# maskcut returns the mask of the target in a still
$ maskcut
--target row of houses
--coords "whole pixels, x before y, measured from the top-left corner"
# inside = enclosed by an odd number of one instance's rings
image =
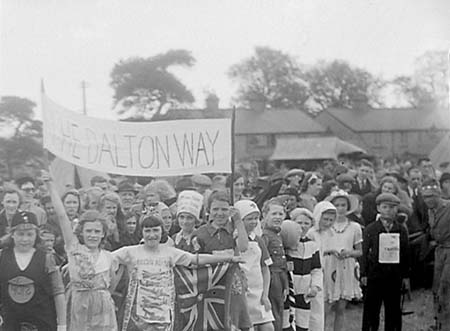
[[[236,109],[236,123],[235,127],[236,139],[236,155],[238,160],[255,159],[259,160],[272,159],[281,159],[277,155],[289,156],[289,152],[298,155],[305,146],[312,150],[316,149],[325,150],[332,144],[340,144],[344,151],[350,144],[365,150],[368,154],[385,158],[404,156],[413,157],[427,156],[430,152],[450,130],[450,112],[445,109],[438,109],[431,107],[395,109],[371,109],[362,105],[353,109],[331,108],[321,112],[317,115],[313,116],[299,109],[269,109],[259,102],[253,102],[248,109],[242,108]],[[232,109],[220,109],[218,97],[210,96],[206,101],[206,107],[202,109],[170,109],[163,119],[186,119],[231,117]]]

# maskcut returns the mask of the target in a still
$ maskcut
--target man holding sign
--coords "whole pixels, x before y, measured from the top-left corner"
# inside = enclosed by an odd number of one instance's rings
[[[376,199],[378,215],[377,220],[366,227],[363,237],[363,255],[361,261],[361,284],[366,287],[364,301],[363,324],[362,331],[378,330],[381,305],[384,302],[385,312],[385,331],[401,331],[401,295],[402,287],[409,290],[409,247],[407,229],[396,220],[400,199],[392,193],[382,193]]]

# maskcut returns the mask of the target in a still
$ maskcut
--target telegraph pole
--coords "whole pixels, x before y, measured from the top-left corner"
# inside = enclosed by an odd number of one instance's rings
[[[85,81],[83,80],[81,83],[82,94],[83,114],[86,115],[87,115],[86,102],[86,88],[87,86]]]

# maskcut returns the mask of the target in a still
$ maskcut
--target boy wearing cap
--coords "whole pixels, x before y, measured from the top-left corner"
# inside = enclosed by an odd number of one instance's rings
[[[401,298],[402,286],[405,290],[409,290],[409,247],[408,236],[406,228],[395,220],[400,202],[398,197],[390,193],[382,193],[376,199],[378,215],[376,221],[370,224],[365,228],[363,238],[363,254],[361,260],[361,284],[366,287],[364,300],[363,323],[362,331],[378,330],[381,305],[384,302],[385,312],[385,330],[400,331],[402,325]]]
[[[66,330],[66,306],[62,279],[53,257],[42,250],[35,248],[39,241],[39,234],[37,218],[32,212],[18,212],[13,217],[11,225],[11,236],[13,240],[13,246],[0,251],[0,300],[2,304],[2,316],[4,321],[3,328],[7,331],[19,330],[60,331]]]
[[[422,188],[422,193],[425,203],[429,209],[428,212],[431,234],[436,246],[435,251],[433,286],[434,303],[435,305],[436,330],[450,330],[450,201],[440,198],[440,191],[438,182],[432,178],[424,182]]]

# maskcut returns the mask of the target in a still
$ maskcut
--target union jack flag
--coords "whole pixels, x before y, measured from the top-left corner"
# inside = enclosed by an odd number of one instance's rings
[[[233,275],[237,267],[235,264],[223,263],[219,264],[203,266],[193,269],[177,266],[174,270],[174,274],[176,293],[175,313],[174,324],[174,331],[202,331],[223,330],[227,331],[232,330],[230,314],[230,310],[231,284]]]

